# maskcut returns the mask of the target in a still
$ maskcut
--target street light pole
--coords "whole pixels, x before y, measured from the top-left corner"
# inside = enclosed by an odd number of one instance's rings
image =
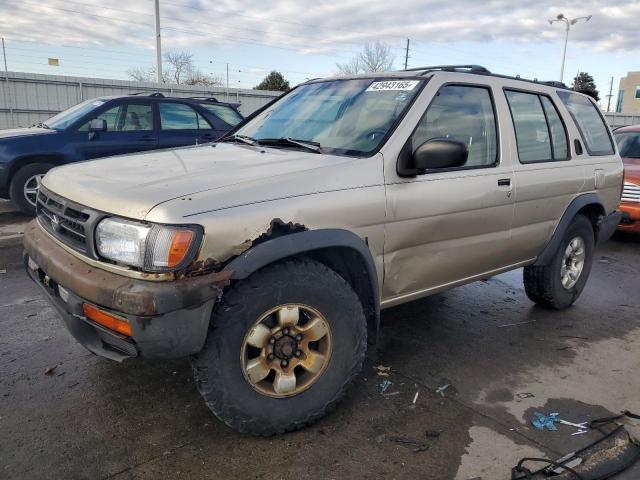
[[[567,47],[570,29],[572,25],[575,25],[578,21],[583,20],[588,21],[593,17],[590,15],[576,18],[572,19],[567,18],[564,14],[560,13],[555,19],[548,20],[550,25],[556,22],[565,22],[565,36],[563,52],[560,75],[560,82],[563,82],[565,64]]]
[[[155,0],[155,23],[156,45],[156,65],[157,83],[163,83],[162,66],[161,39],[160,21],[159,0]]]

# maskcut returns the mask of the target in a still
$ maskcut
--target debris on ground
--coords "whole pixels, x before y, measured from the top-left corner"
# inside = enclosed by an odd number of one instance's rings
[[[531,422],[533,426],[537,429],[541,431],[545,431],[545,428],[551,431],[558,431],[555,423],[559,421],[559,413],[552,413],[547,416],[540,412],[534,411],[533,413],[535,417]]]
[[[384,397],[388,397],[398,395],[402,392],[399,391],[392,391],[394,392],[390,392],[382,394]]]
[[[498,324],[497,328],[502,328],[507,327],[524,325],[532,323],[534,323],[538,320],[533,320],[529,321],[514,323],[499,325]]]
[[[381,394],[384,394],[392,384],[393,383],[389,380],[384,380],[383,382],[379,384]]]
[[[396,444],[410,449],[415,453],[422,452],[428,450],[430,446],[427,442],[421,441],[414,439],[402,437],[391,437],[390,441]]]
[[[445,390],[449,388],[450,386],[450,384],[446,384],[439,387],[435,390],[435,392],[440,394],[442,397],[446,396],[444,394]]]
[[[521,399],[532,398],[536,397],[535,396],[534,394],[526,392],[522,392],[524,393],[517,393],[516,396],[517,397]]]
[[[439,437],[441,433],[438,431],[432,430],[428,430],[425,432],[425,436],[428,438],[437,438]]]
[[[6,269],[0,269],[0,274],[6,274]]]
[[[419,391],[417,391],[414,396],[412,403],[414,405],[415,405],[419,395]]]
[[[57,365],[54,365],[56,366],[46,368],[44,372],[45,375],[53,375],[57,367]]]
[[[391,369],[391,367],[387,366],[379,365],[375,367],[375,368],[377,375],[387,377],[385,376],[389,376],[389,373]]]

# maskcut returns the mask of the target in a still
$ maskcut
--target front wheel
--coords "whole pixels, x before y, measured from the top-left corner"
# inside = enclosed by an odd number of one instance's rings
[[[42,179],[45,175],[54,166],[46,163],[33,163],[20,168],[13,177],[10,184],[10,197],[13,203],[21,209],[25,213],[29,215],[35,215],[37,194]]]
[[[191,359],[197,387],[214,415],[238,431],[266,436],[296,430],[312,423],[323,416],[335,406],[362,366],[366,349],[367,330],[365,316],[357,295],[342,277],[322,264],[309,259],[297,259],[274,264],[231,286],[214,310],[210,330],[203,350]]]
[[[572,305],[580,295],[586,284],[592,265],[595,243],[595,234],[591,223],[584,215],[577,215],[570,224],[552,260],[548,265],[536,266],[528,266],[524,268],[524,283],[526,294],[531,300],[544,307],[555,309],[563,309]]]

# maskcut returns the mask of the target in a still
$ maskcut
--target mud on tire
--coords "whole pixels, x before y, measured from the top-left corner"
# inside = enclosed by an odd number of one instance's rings
[[[534,265],[525,267],[523,275],[525,291],[528,297],[537,304],[547,308],[556,309],[562,309],[567,308],[575,302],[582,292],[589,276],[592,264],[595,244],[595,234],[591,223],[584,215],[576,215],[567,230],[558,248],[549,264],[538,266]],[[565,287],[562,282],[561,273],[565,259],[565,252],[574,238],[579,238],[583,240],[585,250],[583,267],[576,283],[569,288]]]
[[[266,267],[230,287],[214,309],[207,339],[202,350],[191,359],[196,385],[208,406],[219,419],[238,431],[265,436],[296,430],[314,422],[333,409],[344,394],[347,387],[361,369],[366,350],[367,326],[363,309],[356,294],[345,280],[334,271],[318,262],[304,258],[284,261]],[[305,304],[321,313],[330,329],[332,346],[331,354],[324,370],[310,387],[292,396],[277,398],[258,392],[245,376],[241,355],[247,333],[263,314],[276,307],[287,304]]]

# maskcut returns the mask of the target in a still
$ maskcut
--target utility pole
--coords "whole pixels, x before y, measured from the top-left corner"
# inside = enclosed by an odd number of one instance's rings
[[[160,21],[159,0],[155,0],[155,22],[156,44],[156,63],[157,83],[163,83],[162,64],[161,39]]]
[[[576,24],[578,21],[583,20],[588,21],[593,17],[590,15],[583,17],[579,17],[572,19],[567,18],[564,14],[560,13],[555,19],[548,20],[549,24],[553,24],[555,22],[565,22],[565,36],[563,52],[560,75],[560,82],[563,82],[565,64],[567,47],[569,34],[571,26]]]
[[[10,122],[10,126],[14,126],[13,110],[12,105],[11,94],[9,88],[9,80],[7,62],[6,54],[4,37],[2,37],[2,49],[4,62],[5,78],[6,82],[5,101],[9,109],[10,117],[9,115]]]
[[[407,70],[408,66],[409,51],[410,39],[407,38],[406,49],[405,53],[405,57],[404,70]]]
[[[611,101],[612,95],[613,83],[614,77],[611,77],[609,94],[606,96],[608,97],[607,112],[610,112]]]
[[[229,63],[226,63],[226,100],[228,103],[229,99]]]

